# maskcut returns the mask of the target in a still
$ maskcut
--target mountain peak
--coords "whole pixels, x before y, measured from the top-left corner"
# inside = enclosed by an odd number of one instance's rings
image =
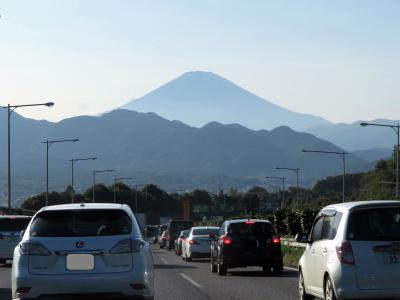
[[[213,121],[225,124],[237,123],[251,129],[271,129],[282,125],[286,125],[298,130],[318,125],[329,124],[329,122],[321,118],[310,115],[293,112],[258,96],[213,72],[205,71],[189,71],[170,81],[140,98],[131,101],[120,108],[135,110],[141,112],[153,112],[169,120],[178,120],[195,127],[199,128]]]

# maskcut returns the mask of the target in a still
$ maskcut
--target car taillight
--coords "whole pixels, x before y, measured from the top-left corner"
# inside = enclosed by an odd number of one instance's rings
[[[277,245],[279,245],[281,243],[280,236],[273,236],[272,239],[272,244]]]
[[[109,252],[111,254],[120,254],[138,252],[144,247],[144,243],[142,240],[136,239],[124,239],[126,240],[122,240],[115,245]]]
[[[232,244],[232,240],[228,235],[224,235],[221,237],[221,241],[222,240],[224,245],[230,245]]]
[[[253,221],[249,220],[245,222],[246,224],[251,225],[255,224],[255,221]]]
[[[50,256],[51,252],[39,242],[29,241],[24,241],[19,244],[19,248],[18,249],[21,255],[40,256]]]
[[[340,262],[344,264],[353,265],[355,264],[353,252],[352,247],[350,242],[346,241],[345,241],[336,247],[336,249],[337,255],[339,259]]]
[[[200,242],[196,240],[189,240],[189,243],[193,245],[200,245]]]

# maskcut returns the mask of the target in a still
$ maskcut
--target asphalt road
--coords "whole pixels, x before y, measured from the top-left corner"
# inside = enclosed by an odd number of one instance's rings
[[[154,250],[155,270],[155,274],[156,300],[195,300],[226,299],[233,300],[237,299],[246,300],[263,300],[267,299],[272,300],[298,299],[297,282],[297,275],[296,271],[285,269],[283,276],[267,275],[263,274],[260,268],[231,269],[226,276],[219,276],[213,273],[209,269],[209,260],[203,260],[186,262],[171,252],[164,250]],[[11,265],[0,265],[0,300],[11,300],[10,283],[10,279]]]

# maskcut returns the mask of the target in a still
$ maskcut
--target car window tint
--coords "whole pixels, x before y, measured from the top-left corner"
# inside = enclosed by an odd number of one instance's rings
[[[209,235],[211,233],[217,234],[219,231],[219,229],[215,228],[216,229],[212,228],[208,228],[206,229],[193,229],[192,235],[196,236],[197,235]]]
[[[311,236],[311,240],[313,241],[317,241],[321,239],[321,235],[322,227],[324,219],[323,217],[320,217],[316,222],[313,227],[312,233]]]
[[[30,221],[30,218],[16,218],[8,217],[6,218],[0,218],[0,232],[19,232],[26,229],[26,228]]]
[[[395,208],[382,208],[366,209],[355,211],[350,214],[347,232],[347,237],[349,240],[370,241],[389,241],[400,240],[400,206]]]
[[[130,217],[122,210],[109,210],[104,209],[100,210],[76,210],[54,211],[45,211],[37,215],[33,221],[31,227],[31,236],[38,237],[64,237],[87,236],[103,236],[129,234],[132,230],[132,223]]]
[[[225,234],[225,229],[226,225],[224,222],[221,226],[218,234],[220,235],[218,236],[221,236]]]
[[[332,226],[331,233],[329,239],[333,240],[334,239],[335,239],[339,225],[340,225],[340,220],[341,222],[342,216],[343,214],[341,212],[337,212],[334,218]]]
[[[324,219],[322,223],[321,236],[321,240],[326,240],[330,238],[332,229],[333,221],[333,217],[326,217],[322,218]]]
[[[257,236],[265,236],[270,237],[275,234],[273,228],[271,224],[266,222],[260,222],[250,223],[243,222],[239,223],[231,223],[228,229],[228,233],[233,236],[246,236],[250,235]]]

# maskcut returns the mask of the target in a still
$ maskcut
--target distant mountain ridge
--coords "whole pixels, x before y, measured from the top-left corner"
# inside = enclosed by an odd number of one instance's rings
[[[392,149],[397,142],[396,134],[391,128],[387,128],[371,126],[363,127],[359,125],[363,122],[382,124],[395,125],[399,124],[400,121],[381,119],[377,119],[369,121],[358,121],[350,124],[344,123],[314,126],[305,130],[304,131],[314,135],[325,140],[327,140],[349,151],[355,151],[373,149],[375,148]]]
[[[301,153],[301,149],[308,147],[330,150],[341,150],[331,143],[317,138],[310,134],[293,131],[289,127],[283,126],[270,131],[265,130],[255,131],[237,124],[224,125],[217,122],[212,122],[200,128],[192,127],[178,121],[169,121],[153,113],[140,113],[128,110],[116,110],[98,117],[83,116],[66,119],[57,123],[43,122],[26,119],[19,116],[13,120],[12,163],[14,193],[19,193],[19,197],[44,190],[45,158],[45,147],[42,141],[49,139],[80,138],[80,142],[55,145],[49,151],[50,189],[63,190],[70,182],[70,159],[85,156],[97,156],[100,160],[76,165],[76,187],[86,188],[92,184],[91,170],[95,168],[111,168],[117,170],[117,175],[104,175],[99,178],[99,182],[117,176],[135,175],[135,182],[149,181],[171,190],[179,188],[190,189],[199,187],[215,189],[216,183],[210,178],[222,178],[221,183],[227,187],[243,188],[254,183],[262,184],[265,175],[283,175],[275,170],[275,166],[301,167],[301,184],[309,184],[319,178],[341,173],[341,160],[315,155],[308,155]],[[0,156],[0,191],[0,197],[6,195],[6,156]],[[365,170],[366,162],[350,154],[348,162],[348,172],[354,172]],[[6,130],[0,127],[0,140],[6,140]],[[0,147],[6,154],[6,143],[2,143]],[[293,179],[292,174],[285,174],[289,179]]]
[[[257,96],[214,73],[197,71],[195,72],[188,72],[152,91],[140,98],[131,101],[120,108],[143,112],[153,112],[169,120],[179,120],[189,125],[199,128],[211,122],[215,121],[225,124],[238,123],[253,130],[266,129],[270,130],[279,126],[286,125],[296,130],[300,130],[314,126],[331,124],[323,118],[307,114],[293,112]]]

